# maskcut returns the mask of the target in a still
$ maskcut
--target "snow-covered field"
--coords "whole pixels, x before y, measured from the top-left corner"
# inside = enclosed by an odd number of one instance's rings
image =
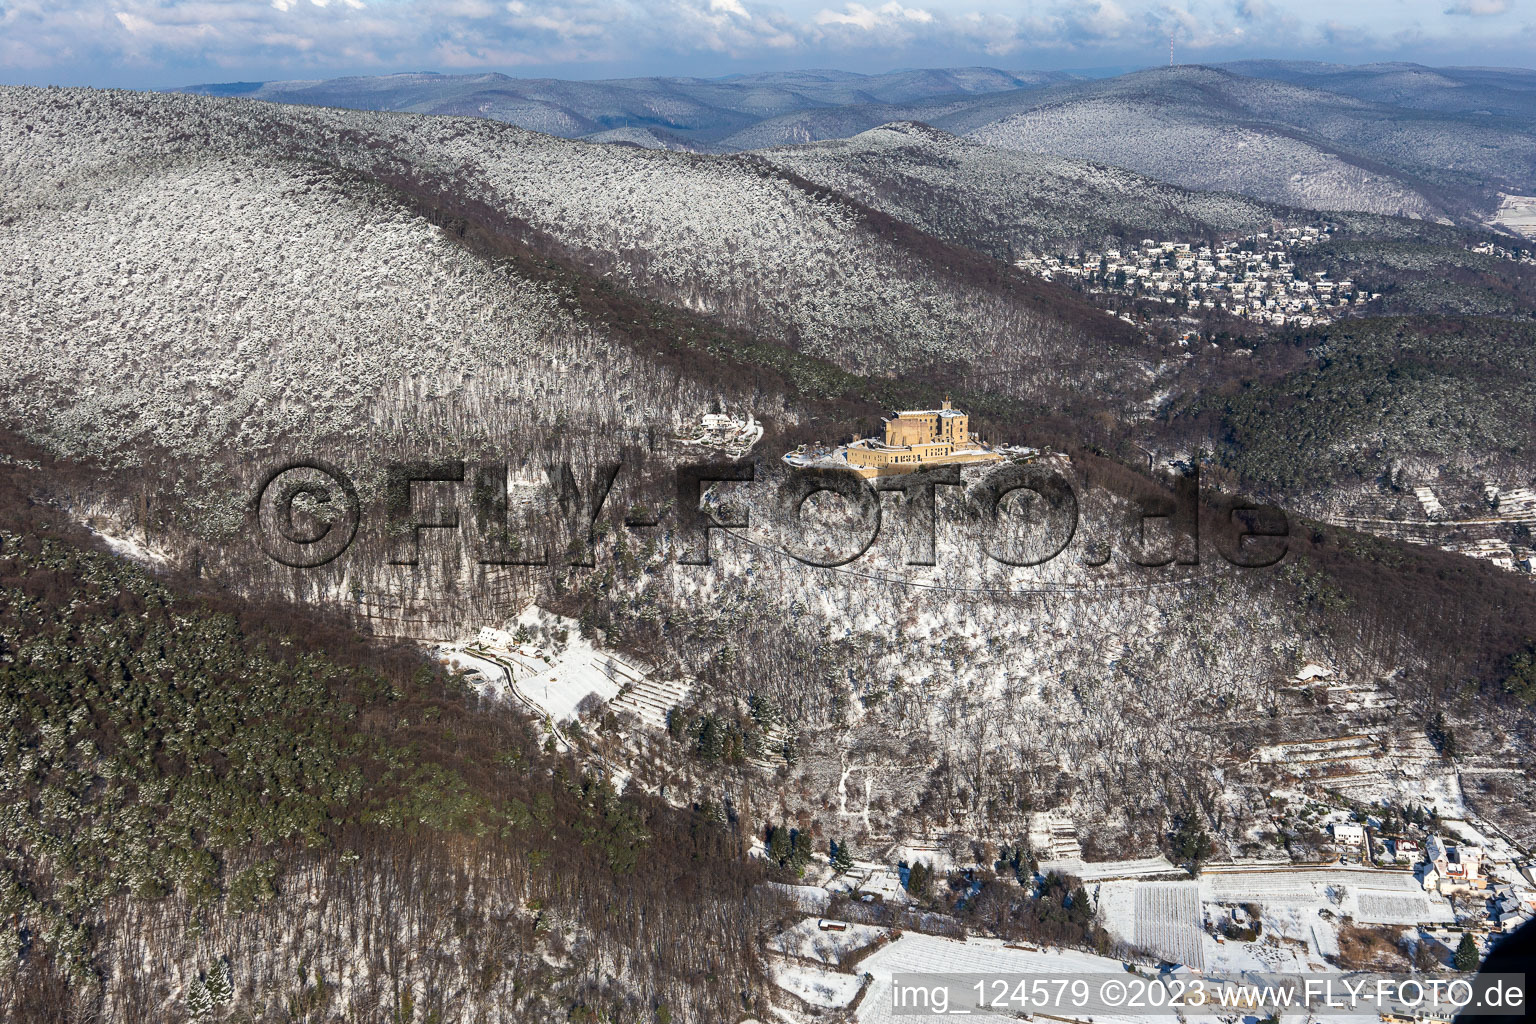
[[[1207,868],[1200,877],[1202,897],[1209,901],[1232,902],[1280,902],[1301,898],[1324,898],[1329,890],[1342,891],[1358,888],[1391,892],[1422,891],[1422,886],[1410,872],[1333,866],[1303,867],[1279,867],[1259,866],[1249,868],[1223,865]]]
[[[770,971],[775,983],[786,991],[814,1006],[826,1008],[846,1007],[858,993],[864,982],[861,976],[818,969],[800,963],[770,963]]]
[[[816,960],[833,967],[847,954],[870,944],[888,933],[888,929],[878,926],[848,922],[834,922],[818,917],[809,917],[768,940],[770,950],[805,959]],[[843,927],[841,931],[824,928],[824,924]]]
[[[1501,203],[1497,211],[1491,219],[1491,223],[1499,225],[1521,234],[1530,239],[1536,239],[1536,196],[1511,195],[1506,194],[1501,196]]]
[[[578,706],[590,695],[606,703],[619,695],[622,680],[636,679],[639,675],[609,652],[601,651],[580,635],[578,622],[557,616],[531,606],[518,618],[518,626],[546,625],[565,630],[568,638],[562,651],[546,659],[543,652],[516,647],[506,651],[506,660],[514,669],[514,684],[523,695],[559,723],[577,717]]]
[[[1074,875],[1086,883],[1143,878],[1161,878],[1165,879],[1186,877],[1188,872],[1172,863],[1162,855],[1148,857],[1119,860],[1086,862],[1080,859],[1041,861],[1039,867],[1041,872],[1057,871]]]
[[[1036,975],[1051,977],[1084,974],[1125,974],[1121,961],[1071,950],[1035,951],[1006,947],[1000,940],[974,939],[964,941],[908,932],[870,956],[860,967],[872,976],[870,987],[859,1007],[857,1017],[860,1024],[901,1024],[912,1019],[910,1012],[893,1007],[893,976],[899,974],[937,974]],[[1016,1021],[1014,1014],[977,1013],[967,1016],[973,1021]]]
[[[1396,925],[1410,926],[1425,923],[1451,923],[1454,919],[1453,909],[1442,901],[1433,900],[1423,893],[1417,894],[1368,890],[1359,890],[1355,895],[1355,920],[1363,924]]]
[[[868,957],[860,966],[873,978],[856,1015],[860,1024],[893,1024],[912,1019],[911,1002],[901,1009],[893,1006],[894,978],[898,975],[925,975],[925,979],[903,979],[908,984],[940,975],[964,975],[1011,978],[1016,982],[1021,976],[1056,979],[1086,976],[1094,987],[1110,978],[1129,979],[1122,962],[1073,950],[1036,951],[1005,947],[1000,941],[983,939],[956,940],[908,932]],[[1213,957],[1206,976],[1230,978],[1246,973],[1338,973],[1336,969],[1315,958],[1298,956],[1293,948],[1255,943],[1217,943],[1207,938]],[[1171,1018],[1147,1015],[1095,1012],[1092,1021],[1143,1024]],[[968,1019],[987,1021],[1017,1021],[1015,1013],[983,1011],[967,1013]],[[1192,1024],[1213,1024],[1225,1018],[1186,1011],[1179,1017]],[[968,987],[976,978],[956,979],[950,984]],[[1313,1016],[1317,1020],[1351,1020],[1347,1017],[1331,1018],[1326,1013]],[[1322,945],[1330,946],[1332,931],[1325,929]],[[1278,924],[1266,916],[1267,928]],[[1061,1016],[1072,1018],[1071,1012],[1058,1011]],[[1337,953],[1336,944],[1327,951]]]
[[[1195,882],[1156,882],[1140,884],[1135,890],[1135,943],[1173,963],[1184,964],[1200,970],[1204,967],[1204,938],[1199,887]]]
[[[1207,868],[1196,881],[1184,883],[1114,880],[1088,885],[1099,919],[1111,934],[1175,962],[1212,970],[1309,970],[1326,968],[1326,958],[1338,954],[1337,930],[1345,920],[1365,925],[1402,925],[1451,923],[1455,916],[1448,900],[1425,892],[1411,872],[1360,868],[1271,865],[1248,867],[1216,866]],[[1226,917],[1233,908],[1252,904],[1260,907],[1258,942],[1218,941],[1203,928],[1206,920]]]
[[[1363,924],[1402,925],[1452,922],[1455,916],[1448,900],[1425,893],[1416,878],[1409,872],[1338,867],[1206,871],[1201,878],[1202,896],[1209,902],[1230,904],[1257,903],[1262,909],[1263,937],[1279,936],[1306,946],[1312,966],[1321,966],[1324,957],[1338,954],[1337,927],[1346,919]],[[1221,959],[1241,959],[1231,942],[1223,946]],[[1265,953],[1249,944],[1247,952],[1268,962],[1278,953]]]

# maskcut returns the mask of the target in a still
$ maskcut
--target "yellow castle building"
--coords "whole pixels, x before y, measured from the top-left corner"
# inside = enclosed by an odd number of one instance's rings
[[[885,436],[883,442],[873,438],[856,438],[842,450],[848,464],[865,478],[909,472],[940,465],[993,462],[1001,460],[1003,456],[973,438],[969,430],[969,415],[954,408],[947,395],[939,409],[898,411],[893,417],[883,419]]]

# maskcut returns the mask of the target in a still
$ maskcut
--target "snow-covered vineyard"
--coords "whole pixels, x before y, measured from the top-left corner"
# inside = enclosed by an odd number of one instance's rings
[[[1433,484],[1419,484],[1402,500],[1389,504],[1379,498],[1357,502],[1346,512],[1334,512],[1326,516],[1330,521],[1416,544],[1430,545],[1487,561],[1503,569],[1528,574],[1536,573],[1536,545],[1531,544],[1531,527],[1536,524],[1536,486],[1504,486],[1492,480],[1484,480],[1479,497],[1466,496],[1448,509]]]

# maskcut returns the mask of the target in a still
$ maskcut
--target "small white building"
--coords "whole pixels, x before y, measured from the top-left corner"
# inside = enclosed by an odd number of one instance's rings
[[[1497,919],[1500,930],[1506,932],[1511,932],[1517,930],[1531,920],[1533,915],[1528,911],[1523,910],[1500,914]]]
[[[1333,674],[1331,670],[1314,662],[1308,662],[1294,677],[1296,681],[1303,683],[1321,679],[1326,679]]]
[[[477,634],[474,644],[479,647],[503,650],[509,650],[516,645],[515,637],[507,631],[490,627],[482,627]]]
[[[1365,828],[1363,824],[1356,822],[1335,822],[1330,827],[1335,843],[1351,845],[1361,845],[1365,839]]]

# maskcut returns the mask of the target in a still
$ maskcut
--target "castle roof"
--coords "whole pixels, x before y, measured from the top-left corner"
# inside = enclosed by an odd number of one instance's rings
[[[896,417],[911,417],[933,415],[948,417],[955,417],[968,415],[963,411],[951,409],[924,409],[922,410],[900,410],[895,413]]]

